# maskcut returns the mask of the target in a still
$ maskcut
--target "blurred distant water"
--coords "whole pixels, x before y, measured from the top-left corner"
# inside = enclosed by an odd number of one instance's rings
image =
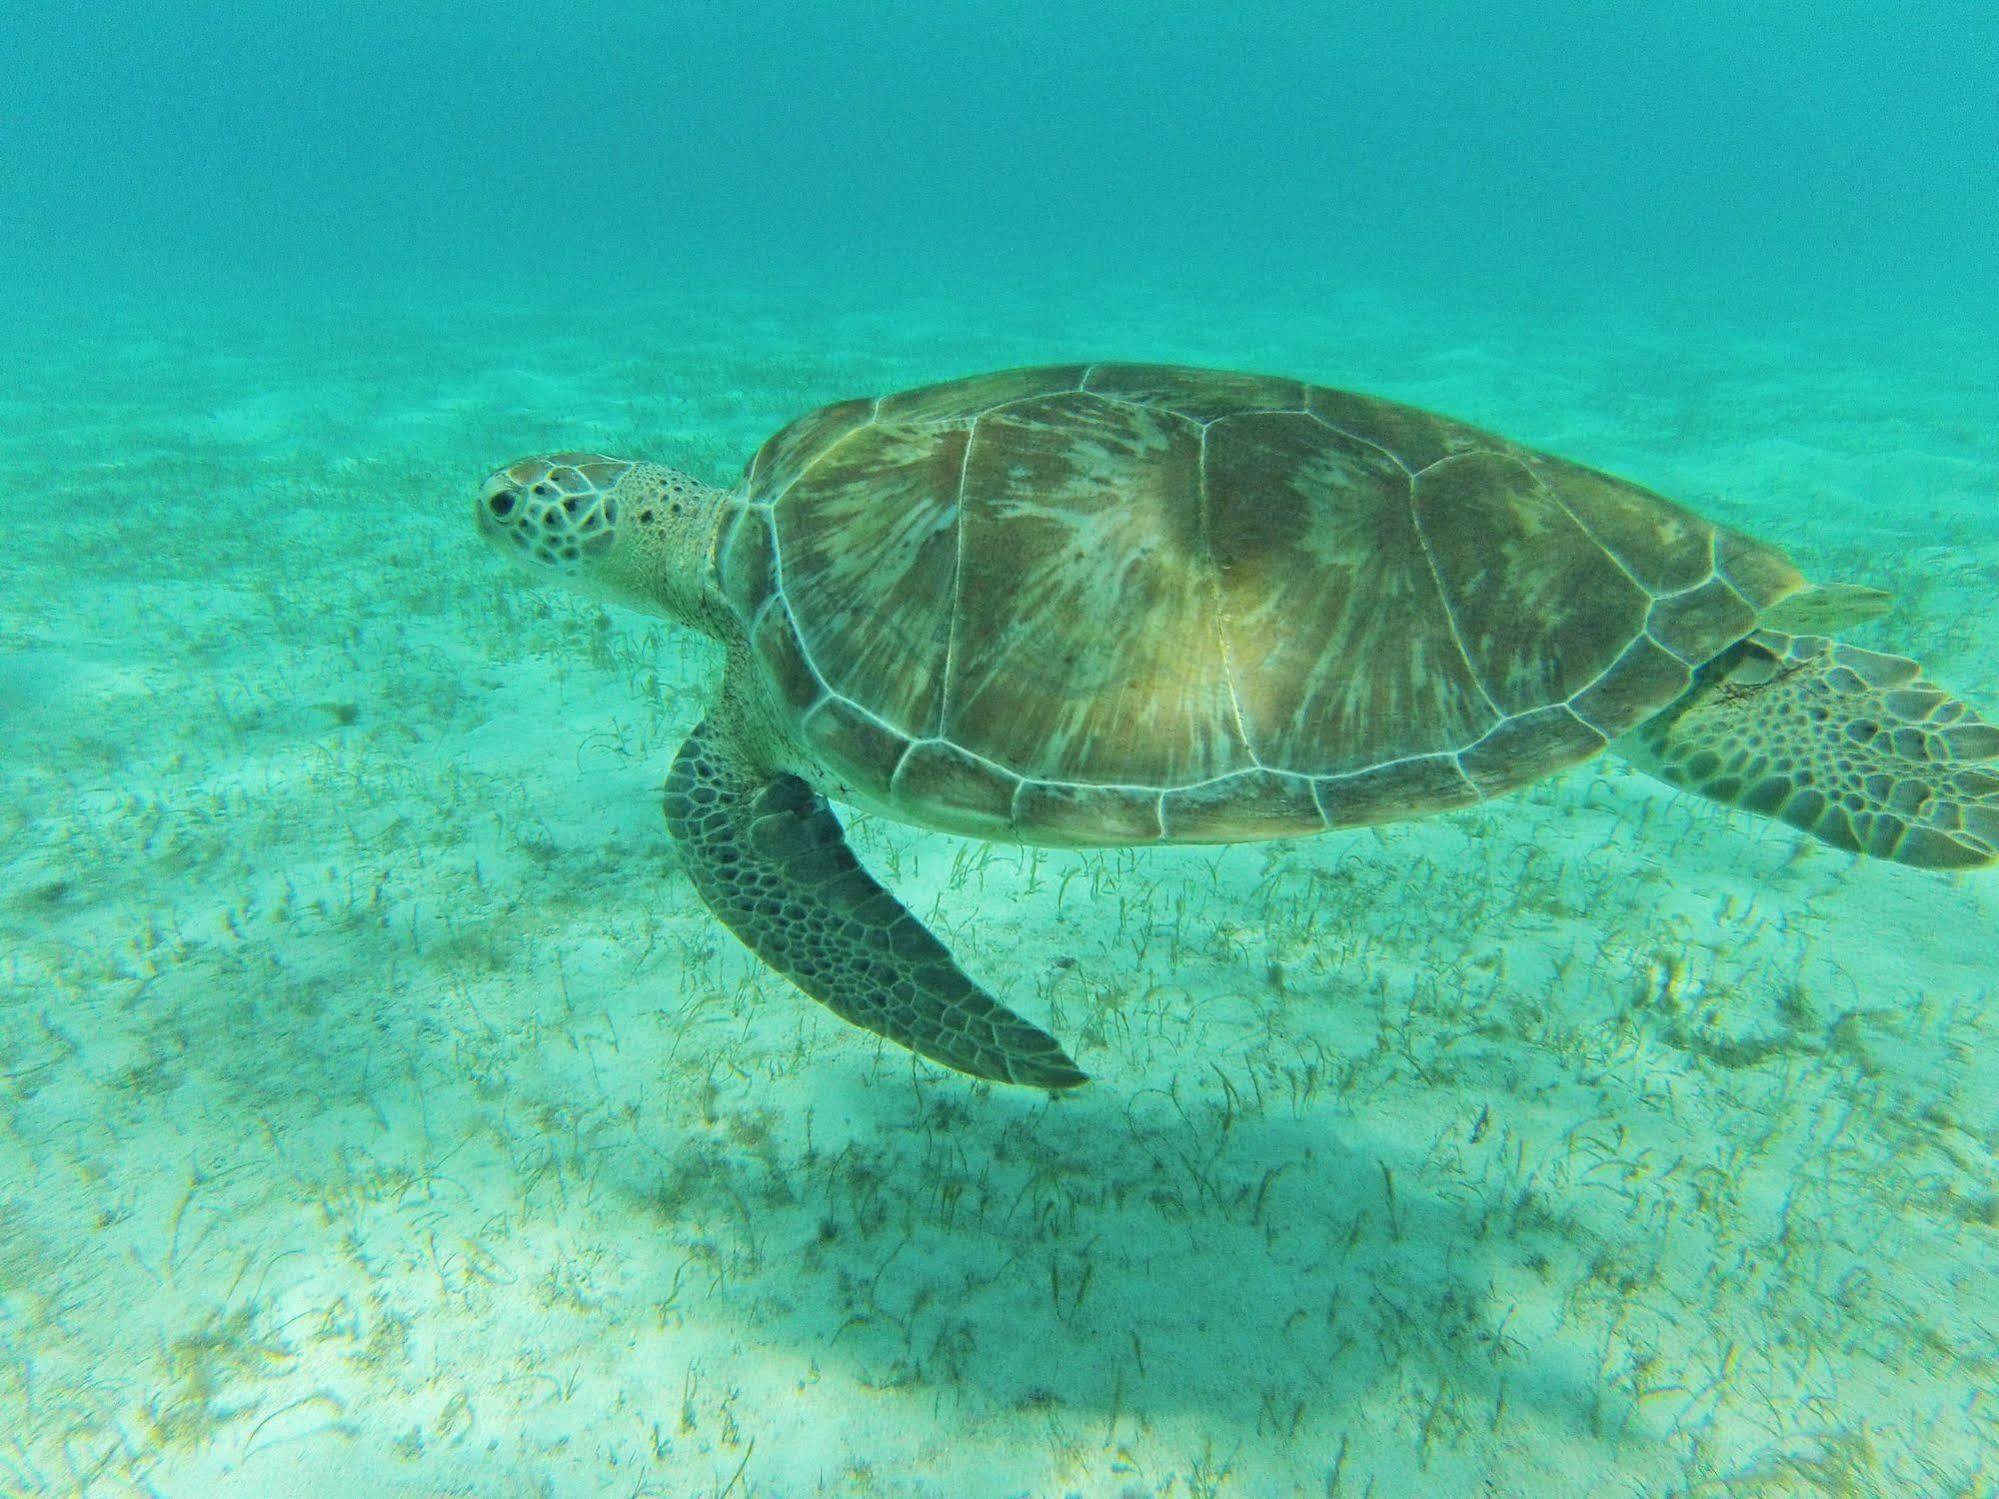
[[[82,8],[11,6],[0,19],[0,268],[11,298],[271,301],[388,287],[413,298],[483,280],[533,290],[823,277],[917,294],[987,275],[1255,285],[1283,276],[1309,298],[1357,277],[1440,294],[1625,300],[1753,315],[1774,305],[1897,315],[1973,314],[1999,285],[1999,10],[1979,0],[1744,0],[1717,6],[1444,0],[1390,7],[1275,0],[1221,6],[1122,0],[1084,7],[1034,0],[926,5],[542,3],[359,5],[118,1]]]

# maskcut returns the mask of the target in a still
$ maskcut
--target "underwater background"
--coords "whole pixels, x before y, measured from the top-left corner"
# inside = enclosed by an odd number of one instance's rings
[[[518,454],[573,446],[650,456],[727,483],[767,433],[819,403],[1011,364],[1137,358],[1277,372],[1433,407],[1634,479],[1786,548],[1809,575],[1892,589],[1896,610],[1849,638],[1910,656],[1989,714],[1999,701],[1999,9],[1980,3],[984,5],[178,4],[0,13],[0,778],[0,1495],[840,1496],[1995,1495],[1999,1483],[1999,880],[1868,864],[1601,761],[1472,811],[1295,843],[1072,854],[975,844],[847,812],[858,853],[1005,1002],[1058,1031],[1095,1082],[1063,1099],[971,1083],[849,1029],[757,964],[698,905],[665,840],[657,785],[713,680],[716,651],[684,631],[517,580],[475,541],[470,500],[482,475]]]

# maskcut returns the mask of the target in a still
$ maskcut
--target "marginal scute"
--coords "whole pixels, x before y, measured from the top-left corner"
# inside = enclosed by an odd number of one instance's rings
[[[1608,474],[1547,455],[1522,453],[1523,461],[1576,520],[1627,570],[1653,593],[1672,593],[1698,584],[1709,572],[1711,538],[1715,528],[1701,517],[1650,491]]]
[[[1651,635],[1680,658],[1696,664],[1709,660],[1749,632],[1755,622],[1755,613],[1729,583],[1718,576],[1692,590],[1655,600],[1646,621]]]
[[[1215,782],[1169,791],[1163,799],[1162,816],[1167,836],[1177,842],[1223,842],[1295,836],[1319,832],[1327,826],[1307,778],[1259,769],[1239,773]]]
[[[949,814],[968,832],[975,828],[1000,829],[1010,825],[1012,804],[1019,781],[947,743],[933,741],[915,744],[908,752],[893,779],[892,792],[897,801]]]
[[[1838,634],[1887,614],[1893,605],[1893,596],[1882,590],[1851,584],[1813,584],[1762,609],[1759,614],[1765,627],[1793,633]]]
[[[882,398],[875,416],[877,422],[908,424],[969,422],[985,412],[1013,401],[1080,388],[1085,366],[1071,365],[1013,369],[948,381]]]
[[[868,419],[874,403],[866,398],[838,402],[802,416],[769,438],[753,457],[746,471],[745,491],[751,499],[767,503],[785,494],[803,471]]]
[[[1415,514],[1456,632],[1486,692],[1503,714],[1520,714],[1565,699],[1601,675],[1639,634],[1651,599],[1569,514],[1521,461],[1509,455],[1481,451],[1442,461],[1415,480]]]
[[[828,767],[860,789],[877,798],[887,794],[891,776],[910,742],[839,698],[828,697],[807,715],[802,724],[804,738]]]
[[[1347,827],[1408,818],[1470,805],[1480,799],[1480,793],[1463,775],[1452,757],[1439,754],[1382,766],[1352,775],[1316,780],[1313,789],[1330,828]]]
[[[1807,587],[1805,579],[1779,550],[1726,528],[1716,528],[1715,560],[1719,574],[1728,579],[1754,609],[1762,610]]]
[[[1090,369],[1085,389],[1093,394],[1159,407],[1200,423],[1254,411],[1302,411],[1307,387],[1295,380],[1227,372],[1214,372],[1151,364],[1101,364]]]
[[[1162,833],[1157,792],[1146,789],[1030,781],[1023,783],[1014,803],[1015,823],[1025,836],[1058,844],[1087,845],[1126,845],[1160,840]]]
[[[1692,683],[1692,673],[1687,664],[1643,635],[1632,643],[1595,684],[1573,697],[1571,705],[1579,717],[1612,739],[1629,731],[1682,696]]]
[[[1391,401],[1320,387],[1307,387],[1307,408],[1321,424],[1384,451],[1406,470],[1414,472],[1456,454],[1484,450],[1509,451],[1510,443],[1482,429]]]
[[[1460,759],[1465,771],[1482,794],[1490,797],[1543,778],[1605,749],[1608,739],[1564,706],[1555,706],[1507,719],[1479,743],[1466,750]]]

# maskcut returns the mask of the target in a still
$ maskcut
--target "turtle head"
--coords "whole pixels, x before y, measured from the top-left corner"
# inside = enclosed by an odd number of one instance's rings
[[[499,551],[593,596],[698,626],[708,617],[712,588],[708,558],[722,492],[674,469],[593,453],[567,452],[521,459],[487,476],[475,504],[475,520],[482,537]]]

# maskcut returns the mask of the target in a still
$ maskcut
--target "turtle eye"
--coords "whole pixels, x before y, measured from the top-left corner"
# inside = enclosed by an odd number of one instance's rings
[[[503,489],[489,496],[487,500],[487,508],[495,519],[504,520],[512,513],[518,502],[519,496],[513,489]]]

